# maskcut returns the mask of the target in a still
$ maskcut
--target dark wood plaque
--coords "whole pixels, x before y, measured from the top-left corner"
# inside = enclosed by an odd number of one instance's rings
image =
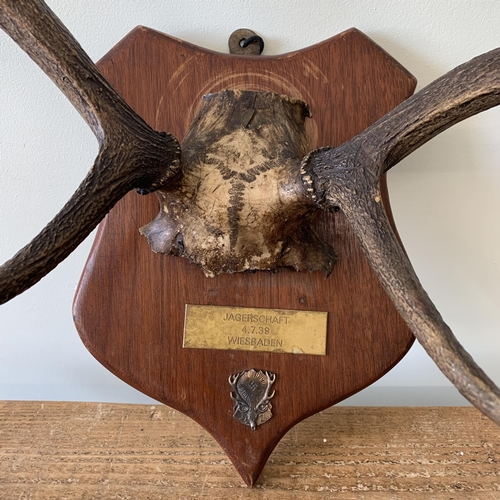
[[[414,338],[384,292],[341,213],[325,213],[318,223],[318,233],[335,248],[340,258],[328,280],[321,272],[311,273],[282,269],[275,273],[261,272],[205,277],[200,268],[180,258],[153,253],[138,229],[152,220],[159,210],[155,194],[143,197],[131,192],[102,221],[75,297],[74,312],[76,326],[86,347],[106,368],[137,389],[193,418],[212,434],[222,446],[247,484],[253,484],[280,438],[296,423],[368,386],[394,366],[409,350]],[[169,131],[181,140],[198,111],[204,94],[225,89],[245,89],[276,92],[307,101],[313,114],[307,125],[312,148],[339,144],[356,135],[413,93],[416,80],[383,50],[354,28],[312,47],[280,56],[233,56],[208,51],[143,27],[135,29],[99,62],[99,69],[138,114],[155,129]],[[314,355],[183,348],[185,304],[246,307],[328,312],[326,355]],[[276,373],[272,418],[254,430],[234,419],[228,376],[252,368]],[[385,206],[390,209],[384,184]]]

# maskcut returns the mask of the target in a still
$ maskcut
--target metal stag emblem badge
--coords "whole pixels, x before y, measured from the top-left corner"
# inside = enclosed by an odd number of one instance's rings
[[[231,397],[235,403],[233,417],[240,422],[251,427],[254,431],[257,425],[262,424],[270,419],[273,415],[271,411],[272,407],[270,400],[274,397],[276,391],[270,392],[271,388],[275,381],[276,374],[266,371],[252,369],[229,376],[229,382],[234,392],[230,393]]]

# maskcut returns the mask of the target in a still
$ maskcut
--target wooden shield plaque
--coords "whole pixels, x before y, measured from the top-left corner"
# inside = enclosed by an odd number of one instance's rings
[[[220,443],[247,484],[254,483],[279,439],[297,422],[359,391],[382,376],[406,354],[414,338],[384,292],[341,212],[322,214],[316,231],[337,250],[338,262],[327,280],[323,272],[298,272],[285,268],[273,273],[265,272],[225,274],[208,279],[199,267],[182,258],[153,253],[138,229],[153,220],[159,209],[156,195],[143,197],[131,192],[102,221],[76,295],[74,309],[76,326],[86,347],[106,368],[137,389],[195,419]],[[98,67],[131,107],[155,129],[168,131],[181,140],[200,109],[202,95],[224,89],[270,91],[306,101],[313,115],[306,124],[311,149],[340,144],[353,137],[412,94],[416,80],[383,50],[354,28],[312,47],[284,55],[268,57],[226,55],[209,51],[139,26],[101,60]],[[246,329],[250,317],[260,314],[278,322],[298,311],[319,320],[323,347],[311,355],[300,349],[280,353],[280,344],[259,342],[263,350],[255,349],[257,332]],[[272,418],[266,418],[254,429],[235,418],[235,375],[251,371],[272,374]],[[217,321],[195,315],[216,310],[225,315],[233,314],[233,329],[223,335],[241,339],[237,349],[203,345],[203,328],[218,330]],[[193,344],[184,338],[184,328],[196,320],[198,335]],[[308,339],[316,327],[305,318],[298,339]],[[384,201],[389,212],[387,194]]]

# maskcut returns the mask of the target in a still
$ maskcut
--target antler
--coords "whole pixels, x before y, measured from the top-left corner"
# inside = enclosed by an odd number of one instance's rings
[[[381,202],[380,179],[382,174],[420,146],[455,123],[494,106],[500,104],[500,48],[480,56],[458,67],[423,89],[356,137],[337,148],[324,148],[312,152],[303,161],[302,169],[303,179],[310,193],[322,207],[340,207],[354,230],[372,266],[396,307],[424,348],[442,371],[468,400],[498,424],[500,424],[500,390],[477,365],[460,344],[440,315],[422,287],[409,261],[393,232]]]
[[[144,195],[164,185],[179,169],[180,149],[177,140],[172,136],[154,131],[132,110],[103,77],[85,52],[61,22],[42,0],[0,0],[0,27],[14,39],[57,85],[83,117],[94,133],[99,143],[99,153],[92,168],[75,193],[55,218],[26,246],[0,268],[0,304],[9,300],[33,285],[60,263],[81,243],[119,199],[134,188]]]
[[[270,395],[269,393],[276,379],[276,374],[266,371],[262,373],[266,374],[266,387],[265,392],[257,405],[258,406],[262,404],[267,400],[269,400],[273,398],[275,394],[275,393],[274,389]]]

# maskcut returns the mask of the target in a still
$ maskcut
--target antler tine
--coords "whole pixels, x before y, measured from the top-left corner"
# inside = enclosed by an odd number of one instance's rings
[[[339,155],[339,148],[329,147],[317,149],[309,154],[304,160],[305,165],[315,165],[314,170],[338,168],[348,156],[361,155],[366,159],[362,164],[357,160],[357,167],[366,169],[366,175],[380,177],[381,175],[428,141],[460,121],[500,104],[500,47],[479,56],[455,68],[427,86],[395,108],[360,134],[341,146],[343,154]]]
[[[126,104],[100,73],[92,61],[72,35],[57,17],[42,0],[0,0],[0,26],[40,67],[62,91],[85,120],[99,140],[103,139],[105,127],[112,118],[123,120],[122,114],[117,114],[117,106],[130,110]]]
[[[374,270],[397,309],[426,351],[444,374],[470,402],[500,426],[500,390],[483,371],[458,341],[435,307],[420,283],[407,257],[401,248],[388,221],[382,204],[367,200],[363,207],[358,203],[353,204],[354,209],[350,210],[342,204],[343,209],[361,244]]]
[[[269,372],[265,371],[267,372],[264,372],[266,376],[266,389],[264,394],[262,398],[261,397],[261,402],[263,402],[268,399],[272,399],[273,398],[275,394],[275,389],[270,395],[269,392],[276,379],[276,374]]]
[[[32,286],[61,262],[81,243],[119,199],[133,188],[145,193],[158,189],[179,171],[180,148],[176,139],[164,133],[155,132],[129,107],[99,72],[89,57],[61,22],[42,0],[0,0],[0,27],[5,30],[51,78],[81,114],[98,139],[100,147],[99,154],[91,170],[73,196],[54,219],[26,246],[0,268],[0,305]]]
[[[380,168],[379,173],[387,171],[412,152],[437,135],[460,121],[500,104],[500,48],[497,48],[457,67],[432,83],[404,102],[362,133],[364,148],[377,158],[376,165]]]
[[[440,369],[471,403],[500,425],[500,390],[477,365],[461,345],[443,320],[421,285],[409,261],[394,235],[381,202],[380,178],[383,173],[431,138],[463,119],[500,104],[500,48],[480,56],[458,67],[434,82],[400,105],[362,133],[338,148],[324,148],[312,152],[303,160],[302,173],[307,189],[321,206],[341,207],[356,234],[373,268],[394,304],[419,341]]]

